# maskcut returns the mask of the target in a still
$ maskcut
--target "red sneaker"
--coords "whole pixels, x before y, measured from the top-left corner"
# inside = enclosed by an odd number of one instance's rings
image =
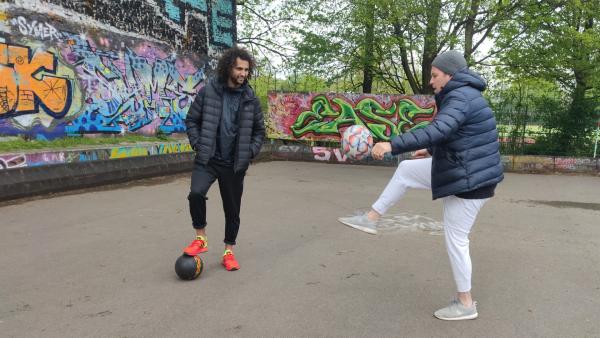
[[[186,254],[190,256],[195,256],[208,250],[207,245],[207,241],[205,237],[201,236],[197,236],[197,238],[191,242],[191,244],[186,247],[183,251]]]
[[[230,271],[234,271],[239,269],[240,267],[234,256],[233,252],[230,250],[225,250],[222,263],[226,270]]]

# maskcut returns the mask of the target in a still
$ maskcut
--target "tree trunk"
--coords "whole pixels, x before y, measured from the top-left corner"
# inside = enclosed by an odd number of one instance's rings
[[[573,73],[575,80],[575,87],[571,95],[571,101],[566,119],[563,123],[563,127],[561,131],[561,139],[565,141],[564,149],[570,153],[574,153],[578,151],[582,144],[584,144],[589,131],[594,125],[594,107],[591,101],[586,99],[586,92],[591,88],[589,84],[592,77],[591,68],[592,61],[589,54],[580,51],[574,51],[574,56],[578,61],[573,69]],[[594,22],[591,18],[583,20],[584,32],[593,28]]]
[[[422,58],[423,59],[421,68],[422,88],[421,92],[416,94],[433,94],[433,90],[429,84],[431,75],[431,64],[434,58],[437,56],[438,42],[437,36],[441,9],[441,0],[432,0],[427,16],[427,22],[424,41],[424,48]]]
[[[374,6],[369,1],[368,7],[368,11],[369,15],[368,19],[365,24],[365,33],[363,61],[363,78],[362,89],[363,93],[372,93],[374,58],[374,19],[375,13]]]
[[[464,54],[465,58],[468,64],[472,66],[473,60],[472,61],[473,46],[473,39],[475,28],[475,21],[477,13],[479,9],[480,4],[480,0],[472,0],[468,15],[467,16],[465,26],[465,32],[464,39],[465,37]]]
[[[408,54],[405,45],[405,41],[402,30],[399,23],[395,23],[394,26],[394,33],[398,39],[401,43],[400,50],[401,62],[402,68],[413,93],[421,93],[422,89],[416,78],[414,73],[412,72],[408,58]]]
[[[586,99],[586,93],[588,88],[585,73],[574,69],[574,73],[576,80],[576,84],[571,96],[571,102],[569,107],[568,114],[562,124],[561,137],[564,141],[564,149],[569,153],[577,150],[577,147],[581,145],[583,141],[582,138],[586,137],[589,128],[593,127],[593,108]]]

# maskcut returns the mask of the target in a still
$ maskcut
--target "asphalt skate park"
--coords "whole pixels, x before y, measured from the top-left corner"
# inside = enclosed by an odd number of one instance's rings
[[[431,199],[430,191],[413,190],[385,216],[378,235],[370,235],[339,224],[337,218],[371,206],[395,169],[390,167],[278,161],[253,164],[246,177],[237,250],[241,270],[227,273],[220,264],[224,228],[223,213],[216,183],[208,194],[208,224],[209,252],[202,254],[204,269],[198,280],[180,281],[173,270],[174,262],[193,235],[186,197],[189,187],[188,173],[3,203],[0,267],[0,331],[4,337],[455,337],[593,337],[600,333],[600,182],[597,177],[577,175],[538,175],[507,173],[494,198],[485,205],[471,233],[471,253],[473,261],[473,296],[478,303],[479,319],[450,323],[434,319],[432,312],[448,303],[455,293],[441,228],[442,203]]]

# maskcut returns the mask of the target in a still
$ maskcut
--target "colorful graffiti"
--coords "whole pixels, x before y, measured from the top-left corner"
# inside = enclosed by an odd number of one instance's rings
[[[49,52],[38,50],[33,51],[26,46],[10,45],[0,42],[0,117],[7,117],[19,114],[34,113],[41,110],[55,118],[63,118],[69,108],[72,97],[72,84],[70,80],[56,75],[58,64],[56,56]]]
[[[123,147],[115,147],[110,150],[110,159],[118,159],[142,156],[171,154],[174,153],[189,152],[193,151],[190,145],[186,143],[177,143],[175,144],[162,144],[154,146],[149,147],[145,146]]]
[[[235,9],[234,2],[230,1],[218,0],[214,2],[211,13],[212,20],[211,21],[211,31],[212,43],[219,44],[225,46],[231,46],[234,40],[234,36],[232,33],[235,28]]]
[[[164,4],[164,8],[169,17],[174,21],[181,22],[185,14],[182,15],[188,8],[193,11],[197,11],[201,12],[206,13],[208,8],[206,0],[163,0]]]
[[[412,129],[425,127],[436,113],[435,103],[432,97],[424,96],[378,95],[354,94],[339,95],[335,94],[306,94],[269,92],[269,112],[266,123],[269,137],[279,139],[300,139],[336,141],[347,126],[358,124],[369,128],[376,140],[389,140],[393,137]]]
[[[371,156],[358,160],[352,159],[348,157],[337,147],[310,146],[307,144],[283,144],[279,141],[276,143],[269,149],[264,150],[269,152],[268,156],[272,159],[277,160],[310,161],[345,164],[361,164],[386,165],[396,165],[398,161],[407,158],[402,155],[393,156],[387,153],[383,160],[374,160]]]
[[[7,155],[0,155],[0,170],[5,169],[10,169],[15,168],[26,167],[27,165],[26,155],[24,154],[11,154]]]
[[[200,0],[161,0],[165,12],[170,19],[180,24],[184,23],[184,18],[190,14],[209,15],[210,19],[210,33],[211,43],[226,46],[232,46],[235,38],[235,7],[233,1],[221,0],[212,1]]]
[[[101,50],[91,45],[89,41],[77,35],[67,35],[68,46],[64,52],[65,59],[77,69],[79,80],[86,93],[86,108],[76,119],[67,123],[65,130],[67,134],[133,132],[145,128],[142,133],[152,133],[157,130],[167,134],[185,132],[183,120],[205,76],[203,69],[197,70],[184,60],[178,59],[173,55],[168,55],[160,49],[148,43],[139,45],[135,51],[127,48],[120,53]]]
[[[348,161],[348,157],[338,148],[318,147],[312,147],[312,151],[314,155],[314,159],[318,161],[323,161],[328,162],[333,159],[339,163],[344,163]]]
[[[115,0],[140,9],[135,11],[118,9],[122,16],[100,15],[113,6],[115,1],[95,0],[79,3],[63,0],[33,0],[29,2],[0,3],[0,124],[0,136],[21,135],[39,139],[50,139],[70,135],[106,133],[116,134],[133,133],[147,134],[166,133],[181,133],[185,131],[183,120],[196,94],[212,71],[215,56],[235,41],[235,6],[232,0],[207,1],[203,0]],[[203,47],[193,51],[188,50],[197,42]]]
[[[558,157],[532,156],[524,156],[502,155],[502,162],[506,171],[543,173],[554,172],[571,173],[600,173],[600,159],[592,158],[580,158]]]
[[[37,153],[25,153],[0,155],[0,170],[27,167],[32,167],[59,164],[78,162],[83,162],[129,158],[133,157],[193,152],[190,145],[186,143],[165,143],[161,144],[142,146],[120,146],[109,148],[85,150],[51,151],[45,151]]]

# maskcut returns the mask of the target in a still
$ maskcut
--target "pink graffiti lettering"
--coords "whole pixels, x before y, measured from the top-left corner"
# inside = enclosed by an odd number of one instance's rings
[[[0,156],[0,170],[4,169],[8,169],[22,167],[26,167],[27,165],[27,161],[25,155],[26,154],[19,154],[15,155],[6,155]]]
[[[335,157],[336,161],[342,163],[346,162],[349,158],[344,154],[342,154],[341,150],[337,148],[317,147],[312,147],[312,151],[314,156],[314,159],[320,161],[327,161],[331,160],[332,152]]]

